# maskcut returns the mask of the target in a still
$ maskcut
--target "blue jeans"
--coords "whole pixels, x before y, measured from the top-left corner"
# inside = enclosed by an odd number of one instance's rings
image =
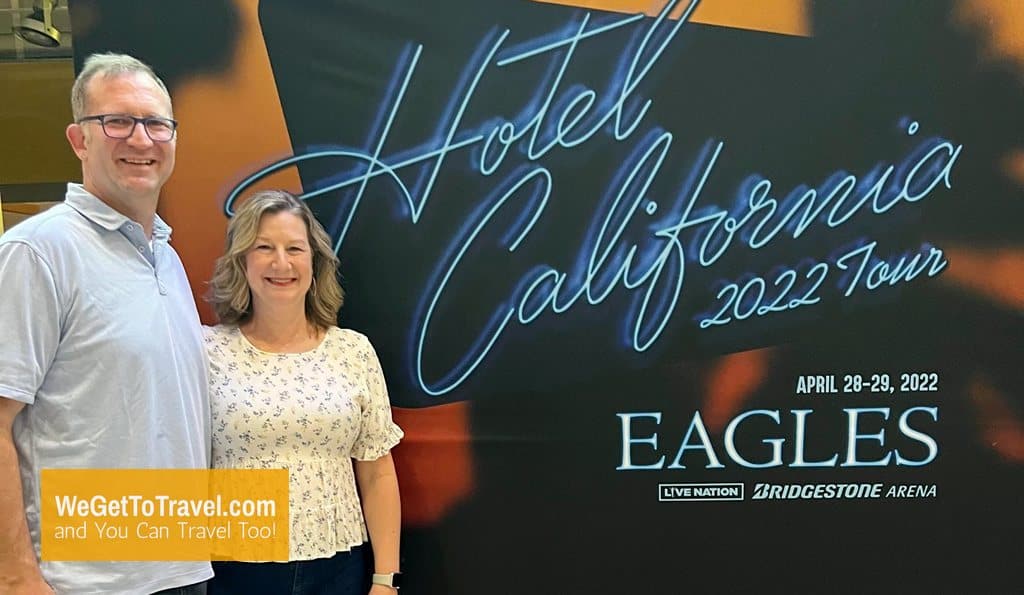
[[[207,581],[203,582],[181,587],[177,587],[159,591],[151,595],[207,595]]]
[[[369,588],[364,546],[357,546],[348,552],[339,552],[330,558],[279,563],[212,562],[215,575],[208,583],[208,595],[241,595],[245,594],[292,595],[365,595]]]

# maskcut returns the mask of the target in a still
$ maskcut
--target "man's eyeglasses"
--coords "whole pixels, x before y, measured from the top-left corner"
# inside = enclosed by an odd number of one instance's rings
[[[148,137],[155,142],[167,142],[173,139],[178,123],[173,119],[158,117],[148,117],[140,118],[125,114],[103,114],[101,115],[87,116],[76,121],[80,124],[89,121],[98,121],[101,125],[104,134],[110,138],[117,139],[127,139],[133,134],[137,124],[142,124]]]

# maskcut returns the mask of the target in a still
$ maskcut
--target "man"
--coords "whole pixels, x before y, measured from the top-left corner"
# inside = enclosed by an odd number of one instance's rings
[[[127,55],[106,54],[89,56],[72,89],[73,120],[65,134],[82,164],[83,184],[68,184],[65,202],[20,224],[0,238],[0,327],[5,331],[0,346],[0,593],[100,593],[203,593],[212,572],[208,562],[40,562],[40,470],[47,468],[207,468],[209,453],[208,379],[198,316],[181,262],[168,243],[171,229],[156,215],[159,192],[174,168],[176,127],[167,88],[148,66]]]

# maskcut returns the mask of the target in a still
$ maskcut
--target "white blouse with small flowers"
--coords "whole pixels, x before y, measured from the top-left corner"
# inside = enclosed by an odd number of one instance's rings
[[[290,561],[330,557],[367,541],[368,537],[353,471],[352,458],[372,461],[385,455],[403,438],[403,432],[392,420],[385,382],[376,353],[364,334],[331,326],[319,346],[304,353],[268,353],[254,347],[236,326],[203,327],[211,374],[212,467],[219,468],[269,469],[282,467],[289,470]]]

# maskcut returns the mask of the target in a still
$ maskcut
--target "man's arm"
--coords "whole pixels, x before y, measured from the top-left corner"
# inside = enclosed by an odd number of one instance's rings
[[[54,593],[42,577],[31,541],[24,511],[24,505],[17,453],[13,442],[12,427],[14,419],[24,407],[24,403],[0,396],[0,593],[32,595]]]

